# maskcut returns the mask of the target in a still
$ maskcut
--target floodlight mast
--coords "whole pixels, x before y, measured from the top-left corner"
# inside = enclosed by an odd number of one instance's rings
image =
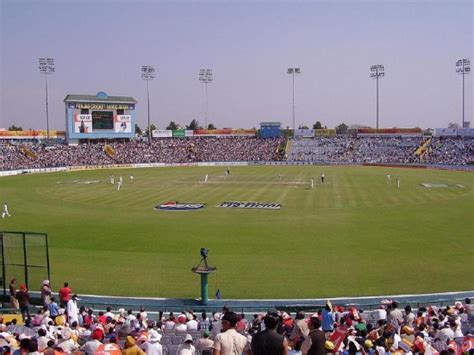
[[[43,58],[38,58],[39,67],[38,67],[41,74],[45,74],[45,85],[46,101],[45,99],[46,105],[46,124],[47,136],[48,142],[50,138],[49,125],[49,118],[48,87],[48,82],[47,78],[49,74],[53,74],[55,71],[54,59],[52,58],[47,58],[41,57]]]
[[[379,129],[379,82],[378,84],[379,78],[384,77],[385,73],[384,70],[384,66],[380,64],[375,65],[371,66],[370,71],[371,71],[370,76],[371,78],[375,78],[376,80],[376,129]]]
[[[212,82],[213,80],[213,76],[212,69],[200,69],[199,76],[199,80],[200,82],[205,84],[205,128],[207,131],[208,127],[208,91],[207,84]]]
[[[293,125],[293,137],[295,137],[295,92],[295,75],[301,74],[301,69],[299,68],[288,68],[287,73],[292,75],[293,91],[292,99],[293,97],[292,103]]]
[[[150,144],[151,146],[152,140],[152,135],[150,121],[150,109],[149,88],[149,81],[154,79],[155,75],[155,70],[153,66],[149,65],[143,65],[141,69],[142,73],[141,75],[142,79],[146,81],[147,95],[147,116],[148,138],[148,144]]]
[[[457,66],[456,72],[462,75],[462,128],[464,128],[465,124],[465,80],[464,76],[470,73],[470,60],[465,58],[461,59],[459,59],[456,63],[456,68]]]

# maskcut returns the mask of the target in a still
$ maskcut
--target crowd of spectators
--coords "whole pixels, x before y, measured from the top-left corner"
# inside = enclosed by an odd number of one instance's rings
[[[345,163],[362,164],[366,163],[379,164],[442,164],[460,166],[474,163],[474,139],[452,137],[440,139],[434,137],[425,154],[421,158],[415,154],[417,150],[423,143],[423,138],[419,137],[362,137],[338,136],[337,137],[296,140],[292,141],[291,148],[288,154],[287,160],[296,162]]]
[[[20,302],[20,308],[12,301],[12,307],[21,311],[25,325],[20,325],[16,319],[6,322],[0,319],[0,348],[3,354],[55,354],[59,353],[104,354],[231,355],[262,355],[285,354],[302,355],[325,354],[447,354],[474,351],[471,331],[473,324],[473,309],[469,298],[450,306],[412,309],[409,305],[401,309],[396,301],[387,300],[382,302],[376,311],[364,311],[353,306],[333,306],[329,300],[323,309],[315,313],[307,314],[299,312],[293,317],[287,312],[256,313],[248,320],[244,314],[234,313],[227,307],[210,315],[189,310],[178,313],[162,313],[151,317],[143,307],[138,311],[121,309],[113,310],[109,307],[103,310],[94,310],[80,305],[80,299],[73,292],[67,283],[59,290],[57,302],[46,279],[41,286],[41,301],[43,305],[30,315],[28,302]],[[20,291],[29,294],[24,285],[20,285]],[[13,291],[12,299],[19,295]]]
[[[408,305],[402,310],[396,301],[383,301],[376,311],[365,311],[353,306],[334,306],[328,301],[325,307],[316,313],[307,314],[300,312],[293,316],[286,312],[257,313],[247,319],[245,314],[236,314],[225,307],[221,312],[210,314],[196,313],[191,310],[175,313],[162,313],[151,315],[143,308],[135,311],[108,307],[100,310],[85,307],[66,281],[57,293],[53,293],[49,280],[42,281],[40,288],[40,306],[33,308],[30,303],[30,293],[24,284],[17,285],[16,279],[11,279],[9,286],[11,310],[19,317],[6,321],[0,316],[0,354],[55,354],[62,353],[95,354],[220,355],[260,355],[283,354],[303,355],[324,354],[456,354],[473,352],[474,316],[470,298],[442,307],[431,306],[413,309]]]
[[[273,161],[281,159],[281,150],[285,143],[285,139],[264,139],[253,137],[188,137],[186,138],[166,138],[154,139],[151,145],[141,141],[101,143],[93,143],[74,145],[57,144],[46,146],[38,142],[20,143],[0,142],[0,170],[10,170],[73,166],[123,164],[158,163],[224,162],[253,161]],[[422,157],[414,153],[423,143],[423,137],[361,137],[337,136],[335,137],[317,137],[313,139],[298,139],[290,141],[286,159],[290,162],[318,163],[385,164],[436,164],[456,166],[474,164],[474,139],[453,137],[433,138]],[[107,143],[112,154],[108,154],[104,148]]]
[[[249,161],[269,161],[277,159],[278,149],[284,139],[263,139],[252,137],[229,137],[223,138],[213,137],[171,138],[153,139],[151,145],[141,141],[107,143],[113,150],[114,154],[107,154],[104,149],[105,143],[72,145],[58,144],[50,146],[45,146],[39,143],[25,143],[17,144],[5,142],[0,142],[0,170],[9,170],[35,168],[94,165],[154,163],[169,163]]]

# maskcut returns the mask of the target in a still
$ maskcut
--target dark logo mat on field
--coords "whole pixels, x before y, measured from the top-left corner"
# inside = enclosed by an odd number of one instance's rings
[[[174,201],[168,201],[168,202],[158,205],[154,206],[154,210],[158,210],[177,211],[184,211],[201,209],[204,207],[204,203],[185,203]]]
[[[232,208],[253,209],[261,209],[278,210],[280,209],[282,205],[277,203],[273,203],[251,202],[229,201],[225,201],[215,207]]]

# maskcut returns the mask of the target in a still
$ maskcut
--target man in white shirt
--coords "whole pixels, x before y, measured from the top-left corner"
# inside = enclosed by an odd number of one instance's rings
[[[228,311],[224,315],[222,319],[222,328],[223,332],[219,333],[216,337],[212,346],[213,350],[213,355],[227,355],[242,354],[243,352],[248,355],[251,355],[250,346],[246,337],[236,332],[235,327],[238,321],[238,317],[236,313]]]

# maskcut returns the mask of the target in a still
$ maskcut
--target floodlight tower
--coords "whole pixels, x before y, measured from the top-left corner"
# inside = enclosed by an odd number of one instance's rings
[[[293,91],[293,103],[292,107],[293,109],[293,136],[295,136],[295,75],[297,75],[301,74],[301,69],[299,68],[288,68],[287,73],[292,75]]]
[[[152,140],[152,134],[150,124],[150,110],[149,89],[149,81],[154,79],[155,75],[155,70],[153,66],[149,65],[143,65],[141,69],[142,73],[141,75],[142,79],[146,81],[147,95],[147,115],[148,137],[148,142],[151,146]]]
[[[370,72],[370,77],[376,79],[376,129],[380,128],[379,127],[379,83],[378,85],[379,78],[384,77],[385,73],[384,70],[384,66],[380,64],[376,64],[378,65],[372,65],[370,69],[371,73]]]
[[[462,75],[462,128],[464,128],[465,122],[464,116],[465,112],[464,105],[464,98],[465,88],[464,79],[465,75],[470,73],[470,60],[468,59],[459,59],[456,63],[456,68],[457,66],[456,72]]]
[[[212,69],[200,69],[199,76],[199,80],[200,82],[205,84],[205,128],[207,131],[208,127],[208,93],[207,84],[212,82],[213,80],[213,76]]]
[[[48,142],[50,137],[49,128],[49,114],[48,93],[48,82],[47,78],[49,74],[53,74],[55,72],[54,59],[52,58],[40,58],[38,59],[39,65],[39,70],[41,74],[45,74],[45,81],[46,103],[46,124],[47,136]]]

